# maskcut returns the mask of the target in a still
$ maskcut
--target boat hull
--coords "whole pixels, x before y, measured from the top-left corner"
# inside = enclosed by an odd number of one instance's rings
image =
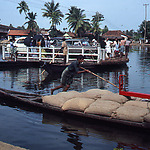
[[[9,106],[10,103],[14,103],[15,106],[24,107],[29,108],[31,107],[33,111],[33,109],[43,111],[50,112],[63,115],[64,116],[74,118],[86,119],[86,121],[93,121],[98,124],[98,123],[102,121],[103,122],[110,123],[112,127],[112,125],[119,125],[119,127],[123,126],[124,127],[135,127],[143,129],[150,129],[150,123],[144,122],[136,122],[124,120],[117,119],[105,116],[96,115],[94,114],[90,114],[78,111],[70,110],[65,111],[63,110],[59,107],[50,105],[51,104],[42,103],[42,96],[34,94],[31,94],[18,92],[2,89],[0,87],[0,102],[4,101],[5,105],[7,104]]]
[[[126,63],[130,60],[126,59],[113,59],[109,60],[106,60],[102,61],[99,63],[90,62],[86,62],[80,65],[83,67],[92,71],[94,71],[99,72],[108,70],[112,69],[116,69],[120,68],[127,67],[127,64]],[[61,73],[69,64],[53,63],[49,64],[51,63],[47,63],[42,67],[50,74],[57,72],[58,74],[58,72]]]

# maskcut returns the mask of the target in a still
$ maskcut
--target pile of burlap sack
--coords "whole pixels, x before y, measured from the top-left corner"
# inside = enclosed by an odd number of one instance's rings
[[[140,99],[138,98],[133,97],[130,100],[124,96],[111,92],[107,90],[96,89],[92,89],[85,92],[80,93],[76,91],[63,92],[56,94],[58,95],[43,96],[42,99],[43,103],[47,103],[53,106],[55,106],[59,107],[63,110],[65,111],[69,110],[78,111],[85,113],[98,115],[102,116],[106,116],[112,118],[131,121],[136,122],[150,122],[150,102],[140,101]]]

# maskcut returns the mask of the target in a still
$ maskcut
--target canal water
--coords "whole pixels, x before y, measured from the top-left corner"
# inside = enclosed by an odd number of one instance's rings
[[[92,150],[131,149],[150,149],[150,134],[146,132],[138,130],[126,129],[120,128],[113,126],[101,123],[98,124],[90,122],[88,123],[84,120],[65,118],[62,116],[54,114],[49,114],[34,110],[23,107],[18,107],[11,104],[7,104],[0,100],[0,141],[33,150],[51,150],[49,149],[57,150],[61,149],[62,150],[89,150],[94,149]],[[119,82],[119,75],[121,74],[126,75],[125,80],[125,85],[127,90],[137,92],[150,94],[149,87],[150,89],[150,47],[137,47],[135,46],[130,49],[129,58],[129,63],[127,63],[127,67],[109,70],[105,71],[101,70],[95,73],[118,86]],[[22,69],[4,70],[6,69],[0,71],[0,87],[6,89],[24,92],[33,93],[44,95],[50,94],[50,89],[60,84],[60,74],[56,74],[48,75],[45,71],[45,73],[41,75],[43,70],[40,68],[28,68],[26,69]],[[95,88],[106,89],[116,93],[118,93],[118,89],[110,84],[88,73],[86,73],[75,76],[74,81],[69,90],[75,90],[81,92],[89,90]],[[61,91],[61,89],[53,93],[56,94]]]

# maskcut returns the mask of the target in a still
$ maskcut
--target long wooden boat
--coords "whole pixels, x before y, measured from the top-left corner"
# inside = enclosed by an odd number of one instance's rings
[[[31,62],[23,61],[0,61],[0,70],[4,70],[18,68],[23,68],[38,67],[39,68],[43,63],[44,62],[30,61]]]
[[[59,113],[67,116],[68,117],[74,118],[86,119],[86,121],[95,121],[98,123],[102,121],[103,123],[107,123],[112,125],[116,125],[128,127],[135,127],[143,129],[150,129],[150,123],[146,122],[136,122],[124,120],[121,120],[105,116],[102,116],[93,114],[89,114],[78,111],[74,111],[70,110],[66,111],[63,110],[59,107],[54,106],[44,103],[42,103],[42,96],[37,94],[26,93],[13,91],[0,88],[0,101],[9,102],[19,106],[25,106],[30,107],[36,109],[40,109],[40,110],[49,112],[54,113]]]
[[[101,70],[105,71],[103,70],[108,70],[113,68],[114,69],[118,68],[127,67],[126,63],[129,62],[129,59],[125,59],[124,57],[122,58],[116,58],[104,60],[101,60],[100,63],[92,62],[84,62],[81,66],[87,69],[90,69],[92,71]],[[70,63],[65,64],[59,63],[45,63],[43,66],[44,69],[49,73],[55,72],[59,73],[57,72],[62,72]]]

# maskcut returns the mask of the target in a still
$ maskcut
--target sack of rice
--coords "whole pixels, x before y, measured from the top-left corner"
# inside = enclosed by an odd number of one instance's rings
[[[150,113],[145,116],[144,117],[144,121],[150,123]]]
[[[102,101],[97,100],[93,103],[86,109],[85,110],[84,112],[87,113],[102,115],[107,116],[111,116],[112,112],[121,106],[120,105],[120,104],[116,102],[110,101],[106,101],[100,100]]]
[[[50,95],[48,96],[43,96],[42,98],[42,102],[45,103],[55,106],[59,107],[63,107],[61,106],[68,100],[62,97],[63,98],[61,98],[56,95]]]
[[[67,100],[77,97],[81,94],[80,93],[76,91],[70,91],[66,92],[61,92],[57,94],[57,97],[66,99]]]
[[[150,110],[150,102],[148,102],[148,107]]]
[[[124,96],[114,93],[109,93],[107,94],[102,95],[101,99],[104,100],[108,100],[117,102],[122,104],[123,103],[124,103],[129,100]]]
[[[62,106],[66,101],[75,97],[80,94],[79,92],[75,91],[71,91],[67,92],[63,92],[59,93],[56,95],[44,96],[42,97],[42,101],[45,103],[47,103],[54,106],[61,107],[62,107]]]
[[[83,112],[90,104],[94,102],[94,100],[93,99],[85,98],[75,98],[71,99],[65,102],[63,106],[62,107],[63,110],[71,110],[82,111]]]
[[[95,89],[91,89],[85,92],[82,92],[80,96],[81,97],[90,98],[94,99],[99,98],[101,98],[102,95],[106,93],[108,94],[109,93],[113,93],[107,90]]]
[[[126,101],[128,102],[124,103],[124,106],[135,106],[144,108],[148,108],[148,102],[136,101]]]
[[[119,119],[131,121],[136,122],[143,122],[144,116],[149,113],[149,110],[141,107],[133,106],[121,106],[123,107],[119,107],[114,113],[116,114],[116,118]],[[112,117],[114,117],[113,114]]]

